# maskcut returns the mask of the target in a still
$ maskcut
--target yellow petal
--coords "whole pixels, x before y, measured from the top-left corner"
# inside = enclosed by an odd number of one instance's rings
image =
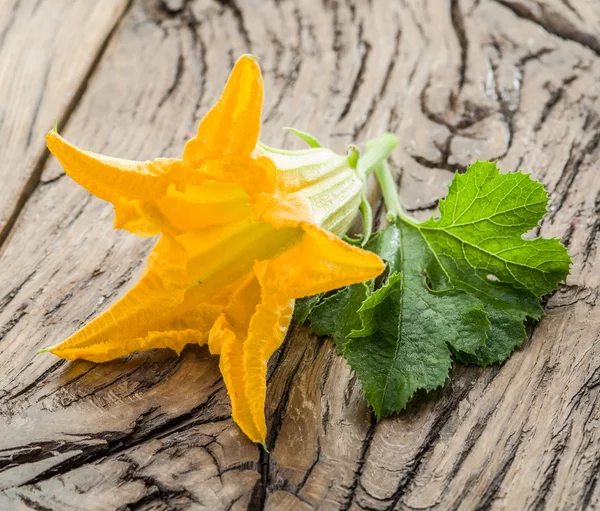
[[[238,287],[231,294],[227,304],[224,308],[217,322],[211,331],[209,337],[209,348],[212,354],[217,354],[221,353],[222,339],[220,335],[223,329],[230,329],[238,339],[245,339],[246,337],[251,318],[255,311],[257,305],[260,301],[260,286],[253,272],[251,272],[239,281]]]
[[[293,227],[298,228],[305,224],[313,224],[312,213],[310,203],[302,195],[287,195],[269,194],[263,193],[254,198],[252,202],[252,208],[258,220],[263,222],[268,223],[277,229],[282,229],[288,227]]]
[[[179,190],[184,191],[191,185],[195,186],[203,184],[207,181],[214,181],[220,183],[228,183],[237,185],[248,197],[252,198],[261,193],[273,194],[277,187],[277,169],[271,160],[266,157],[254,158],[241,158],[236,162],[230,161],[225,157],[218,159],[208,159],[194,165],[178,161],[173,164],[170,170],[170,176]]]
[[[195,292],[201,301],[210,300],[212,296],[230,284],[252,271],[255,260],[275,257],[283,250],[302,237],[302,229],[290,227],[278,229],[267,223],[257,221],[250,217],[241,221],[208,227],[201,230],[185,233],[175,238],[185,248],[189,261],[187,266],[191,281],[197,283]]]
[[[313,223],[310,203],[301,195],[275,195],[261,194],[253,200],[252,207],[258,219],[281,230],[287,229],[300,228],[304,231],[302,239],[274,258],[260,261],[255,267],[262,285],[270,292],[282,292],[291,297],[298,298],[328,291],[373,278],[383,271],[384,265],[380,258],[371,252],[349,245],[328,231],[320,228]]]
[[[303,224],[304,234],[302,240],[275,258],[258,262],[255,267],[263,288],[272,293],[278,291],[295,298],[313,295],[374,278],[384,270],[384,264],[377,255],[348,244],[329,232],[311,224]]]
[[[183,329],[184,330],[151,331],[144,337],[123,340],[118,342],[108,341],[81,347],[62,348],[60,345],[49,350],[54,354],[62,358],[73,360],[79,358],[95,362],[105,362],[131,354],[131,353],[153,349],[168,348],[179,354],[187,344],[193,343],[202,345],[207,342],[208,330]]]
[[[118,229],[124,229],[136,235],[150,237],[163,233],[174,236],[180,233],[164,216],[154,201],[130,200],[120,197],[115,203],[114,207],[115,211],[114,227]]]
[[[243,352],[243,340],[236,337],[234,333],[221,322],[218,322],[215,327],[223,329],[219,334],[222,343],[219,366],[229,395],[232,407],[232,417],[241,430],[254,442],[264,442],[264,435],[259,432],[255,424],[249,407],[249,403],[245,393],[244,381]]]
[[[253,198],[262,193],[273,194],[277,187],[277,170],[272,161],[265,157],[255,159],[251,159],[246,166],[238,166],[231,164],[225,166],[226,173],[225,178],[227,182],[235,182],[249,197]]]
[[[261,297],[261,289],[258,281],[252,271],[242,283],[238,291],[232,295],[231,299],[227,306],[222,312],[228,324],[236,336],[242,339],[246,338],[251,320],[260,301]]]
[[[250,322],[260,300],[260,287],[255,275],[251,272],[241,280],[238,288],[231,296],[230,301],[212,328],[209,335],[209,347],[212,354],[220,354],[220,367],[231,402],[233,418],[243,432],[255,442],[261,441],[261,437],[249,407],[249,402],[244,385],[245,379],[244,362],[244,347]]]
[[[176,306],[163,310],[164,314],[159,317],[160,311],[156,311],[156,316],[153,320],[139,326],[130,337],[120,338],[118,332],[112,334],[107,330],[92,339],[86,339],[81,331],[71,338],[50,350],[60,357],[69,359],[82,358],[97,362],[103,362],[139,351],[162,348],[172,349],[179,354],[188,343],[203,345],[209,340],[209,333],[222,314],[223,310],[231,300],[232,291],[240,285],[235,282],[212,297],[210,302],[198,300],[193,288],[187,290],[182,301]],[[110,314],[110,310],[104,314]]]
[[[196,137],[188,141],[185,147],[183,157],[184,162],[193,167],[199,168],[205,160],[215,158],[227,157],[234,161],[246,161],[256,145],[260,128],[260,119],[263,97],[263,84],[259,66],[252,57],[242,56],[235,65],[219,100],[200,122]]]
[[[104,200],[114,203],[118,202],[119,198],[148,200],[160,197],[166,194],[169,183],[168,175],[171,164],[177,160],[160,158],[149,162],[139,162],[108,157],[79,149],[69,143],[55,132],[50,132],[46,137],[48,149],[59,161],[68,175],[94,195]]]
[[[184,193],[177,191],[174,185],[169,187],[166,196],[157,201],[157,207],[172,228],[182,232],[195,231],[209,226],[222,224],[235,221],[248,216],[251,212],[248,202],[248,196],[235,184],[206,181],[198,186],[188,185]]]
[[[286,334],[292,316],[294,305],[294,300],[279,292],[272,293],[266,292],[263,287],[261,302],[258,306],[250,322],[247,338],[243,345],[244,379],[245,391],[251,413],[259,434],[258,442],[264,443],[266,436],[266,426],[264,410],[265,406],[267,380],[267,363],[270,357],[281,344]]]
[[[172,323],[171,314],[184,299],[186,289],[189,284],[186,267],[187,261],[185,251],[173,240],[166,236],[161,238],[149,256],[148,268],[138,283],[122,298],[109,309],[59,345],[50,350],[57,355],[69,359],[82,357],[97,361],[105,360],[109,357],[119,356],[135,350],[135,346],[142,342],[135,339],[145,339],[150,332],[172,330],[168,325]],[[120,349],[115,346],[123,344],[127,346]],[[126,344],[134,341],[134,346]],[[183,330],[189,327],[185,324]]]
[[[228,392],[231,398],[233,418],[243,432],[255,442],[264,443],[266,434],[265,412],[267,361],[283,340],[292,316],[294,301],[280,293],[268,294],[263,292],[255,275],[252,273],[244,279],[236,292],[232,295],[231,300],[211,330],[209,337],[209,345],[212,353],[221,353],[220,366]]]
[[[183,233],[239,220],[250,215],[251,211],[248,201],[248,196],[235,184],[207,181],[198,186],[187,186],[184,193],[178,191],[173,184],[169,187],[165,196],[157,200],[148,201],[138,200],[128,200],[121,197],[115,204],[115,228],[121,228],[141,236],[154,236],[160,233],[176,236]]]

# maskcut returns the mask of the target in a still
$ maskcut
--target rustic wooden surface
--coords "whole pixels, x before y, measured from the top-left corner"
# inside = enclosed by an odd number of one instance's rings
[[[598,308],[600,208],[600,5],[596,0],[271,0],[109,0],[2,0],[0,23],[0,509],[71,510],[229,509],[307,510],[404,509],[600,509],[600,312]],[[71,182],[43,149],[43,135],[57,117],[60,131],[77,145],[99,152],[137,159],[178,155],[196,122],[217,97],[235,58],[246,51],[260,56],[266,84],[263,139],[274,145],[299,146],[279,129],[288,124],[313,133],[337,151],[390,129],[402,140],[392,159],[405,206],[421,218],[430,215],[453,175],[476,158],[497,159],[504,170],[525,169],[544,182],[552,197],[552,209],[540,229],[542,235],[562,237],[575,261],[567,285],[548,299],[544,320],[532,326],[527,344],[502,366],[483,369],[456,365],[445,389],[419,398],[409,412],[376,424],[346,363],[335,354],[331,341],[310,335],[307,328],[294,326],[272,364],[267,405],[269,454],[244,439],[232,420],[217,361],[206,349],[190,345],[179,358],[169,351],[142,353],[109,363],[67,362],[35,351],[60,341],[111,303],[138,277],[153,241],[112,230],[112,209]]]

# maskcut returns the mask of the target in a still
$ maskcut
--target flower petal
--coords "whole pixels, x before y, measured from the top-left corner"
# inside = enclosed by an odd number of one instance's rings
[[[228,183],[237,185],[250,199],[261,193],[273,194],[277,187],[277,169],[271,160],[266,157],[253,158],[255,157],[241,158],[234,162],[223,157],[219,159],[208,159],[193,165],[178,161],[172,165],[170,175],[178,189],[185,190],[191,185],[201,185],[207,181],[214,181],[220,183]]]
[[[380,274],[384,268],[384,264],[378,256],[371,252],[349,245],[334,235],[312,224],[303,223],[304,235],[300,241],[274,259],[257,262],[255,269],[264,288],[271,293],[279,291],[294,298],[314,295],[373,278]]]
[[[288,195],[268,194],[264,193],[256,196],[252,203],[252,208],[258,220],[270,224],[277,229],[282,229],[288,227],[298,228],[304,225],[314,224],[311,207],[309,201],[301,195],[296,194],[292,195]]]
[[[130,200],[120,197],[115,203],[115,210],[114,227],[118,229],[124,229],[136,235],[150,237],[163,233],[173,236],[180,234],[165,217],[157,206],[155,201],[146,201],[134,199]]]
[[[106,360],[115,356],[121,356],[150,341],[144,341],[150,332],[173,330],[173,322],[170,315],[183,301],[188,283],[186,265],[187,261],[185,251],[171,238],[163,236],[150,254],[148,268],[138,283],[124,296],[109,309],[89,323],[62,343],[50,349],[54,354],[69,359],[82,357],[97,361]],[[181,329],[186,330],[191,326],[184,323]],[[124,345],[118,349],[116,345]]]
[[[264,441],[264,436],[258,431],[249,408],[248,400],[245,393],[244,382],[243,353],[243,340],[239,339],[231,330],[225,326],[220,334],[222,345],[219,365],[231,402],[233,419],[243,432],[254,442],[260,442]],[[219,327],[223,324],[219,322],[215,326]]]
[[[268,294],[263,291],[255,274],[252,273],[244,279],[210,332],[209,343],[211,353],[221,353],[220,367],[232,404],[232,416],[244,433],[255,442],[264,443],[266,435],[266,425],[264,411],[266,392],[267,361],[284,339],[293,311],[294,301],[280,293]]]
[[[279,292],[272,293],[265,291],[263,286],[261,296],[261,301],[251,319],[248,330],[248,335],[243,345],[244,383],[246,396],[251,413],[259,434],[259,440],[255,440],[264,444],[266,436],[265,407],[267,378],[267,362],[271,356],[281,344],[286,334],[292,316],[294,305],[294,300]]]
[[[255,274],[251,273],[243,279],[239,287],[232,296],[230,302],[213,326],[209,335],[209,347],[212,354],[220,354],[220,367],[231,402],[233,418],[243,432],[255,442],[263,441],[251,412],[245,388],[244,347],[250,322],[260,298],[260,288]]]
[[[236,221],[252,214],[248,202],[248,196],[235,184],[206,181],[198,186],[187,186],[185,193],[179,192],[173,184],[169,187],[165,196],[157,200],[148,201],[140,200],[128,200],[121,197],[115,204],[115,228],[121,228],[141,236],[154,236],[160,233],[176,236],[186,232]]]
[[[313,223],[311,205],[307,199],[300,194],[276,195],[261,194],[251,203],[258,220],[270,224],[277,229],[301,228],[304,232],[302,239],[274,258],[260,261],[254,268],[262,284],[269,292],[282,292],[293,298],[309,296],[373,278],[383,271],[384,265],[380,258],[375,254],[348,244],[330,232],[320,228]]]
[[[206,159],[227,157],[233,161],[246,161],[257,144],[260,127],[260,120],[263,97],[263,84],[260,69],[255,60],[249,56],[242,56],[235,65],[228,80],[220,99],[201,121],[199,125],[197,136],[186,143],[183,156],[184,163],[193,167],[199,168]]]
[[[260,303],[260,287],[253,271],[239,281],[237,289],[233,291],[226,307],[224,307],[215,327],[211,331],[209,337],[209,348],[212,354],[221,354],[222,339],[219,334],[225,328],[231,330],[236,337],[243,340],[247,337],[247,332],[251,318],[255,311],[257,304]]]
[[[284,249],[302,238],[303,233],[300,228],[289,228],[275,229],[270,223],[258,222],[251,217],[244,220],[209,227],[177,236],[177,241],[186,249],[188,260],[187,270],[190,276],[190,280],[198,284],[194,292],[205,301],[228,285],[251,272],[255,261],[275,257]]]
[[[73,360],[79,358],[95,362],[105,362],[137,352],[153,349],[168,348],[180,354],[185,345],[192,343],[201,345],[206,343],[208,335],[208,329],[212,326],[213,318],[208,326],[201,330],[197,330],[193,328],[178,330],[150,331],[146,336],[116,342],[112,341],[101,342],[85,346],[71,347],[64,347],[60,345],[49,350],[54,354],[64,359]]]
[[[169,183],[169,167],[177,160],[161,158],[146,162],[139,162],[108,157],[79,149],[68,142],[55,132],[51,131],[46,137],[48,149],[59,161],[68,175],[94,195],[102,199],[116,204],[121,196],[127,199],[155,199],[166,194]]]
[[[174,185],[169,188],[166,195],[157,201],[157,206],[159,210],[169,222],[171,226],[181,232],[187,232],[201,229],[210,226],[235,221],[248,216],[251,212],[248,202],[248,196],[235,184],[206,181],[198,186],[187,186],[184,193],[177,191]]]

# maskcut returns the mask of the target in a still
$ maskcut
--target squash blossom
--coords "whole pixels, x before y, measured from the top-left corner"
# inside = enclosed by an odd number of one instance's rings
[[[187,343],[208,344],[211,353],[220,355],[220,367],[231,402],[233,419],[251,440],[265,444],[266,428],[264,413],[267,361],[282,342],[290,323],[295,300],[373,278],[383,271],[383,262],[374,254],[348,244],[335,235],[343,235],[355,215],[361,198],[362,183],[344,157],[322,148],[294,152],[280,151],[257,145],[264,88],[259,67],[251,56],[239,58],[217,103],[200,122],[197,135],[186,143],[182,158],[136,162],[99,155],[76,148],[53,131],[47,135],[47,145],[69,176],[95,195],[115,205],[115,226],[141,236],[161,235],[148,258],[148,266],[140,281],[108,310],[60,344],[46,350],[66,359],[82,358],[100,363],[141,350],[169,348],[179,353]]]

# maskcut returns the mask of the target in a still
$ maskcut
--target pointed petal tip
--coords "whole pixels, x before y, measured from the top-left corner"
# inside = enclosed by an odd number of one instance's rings
[[[52,129],[45,135],[46,146],[50,153],[55,157],[62,163],[59,158],[61,155],[61,149],[66,145],[68,145],[68,143],[56,130]]]
[[[224,156],[228,158],[234,157],[235,161],[245,162],[256,146],[260,129],[260,121],[263,98],[263,83],[260,67],[257,62],[257,57],[252,55],[242,55],[235,63],[227,81],[224,89],[218,101],[200,121],[196,136],[187,141],[183,154],[183,162],[193,168],[201,168],[208,160],[218,160]]]
[[[46,135],[46,137],[45,137],[48,148],[50,149],[50,145],[51,141],[55,140],[56,138],[60,138],[60,136],[55,129],[51,129]]]
[[[35,353],[37,355],[49,352],[54,348],[51,347],[47,347],[40,350]]]
[[[367,250],[357,247],[355,247],[359,250],[365,252],[363,260],[363,264],[364,264],[362,268],[364,272],[361,276],[363,277],[362,282],[374,278],[378,277],[385,269],[385,264],[381,258],[375,254]],[[370,257],[371,253],[374,257]]]
[[[269,453],[270,452],[267,447],[266,441],[263,440],[260,444],[262,447],[265,453]]]
[[[261,58],[257,56],[252,54],[244,54],[239,58],[242,59],[249,59],[255,62],[258,62],[260,59]]]

